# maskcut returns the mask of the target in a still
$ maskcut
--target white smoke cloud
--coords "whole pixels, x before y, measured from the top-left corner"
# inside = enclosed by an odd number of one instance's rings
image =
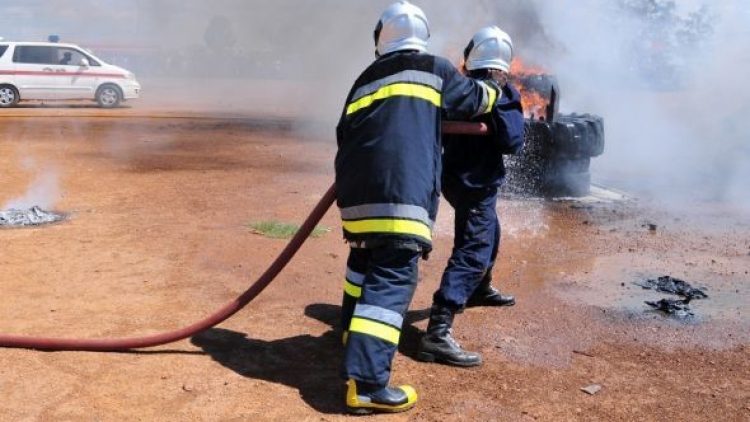
[[[641,192],[645,192],[666,202],[682,204],[697,198],[729,201],[744,207],[750,207],[750,193],[746,183],[750,168],[750,128],[747,117],[750,94],[746,80],[750,70],[750,3],[739,0],[720,2],[681,2],[675,5],[675,15],[681,19],[701,17],[710,22],[713,30],[689,43],[678,43],[671,39],[678,30],[663,22],[656,24],[647,16],[623,13],[623,4],[636,1],[603,2],[588,0],[573,2],[540,1],[536,2],[548,34],[563,48],[538,57],[557,72],[561,82],[563,106],[568,111],[586,111],[604,115],[607,140],[605,155],[594,161],[595,177]],[[653,6],[670,5],[668,1],[639,1]]]
[[[446,55],[455,62],[472,34],[483,25],[498,24],[512,34],[519,54],[556,72],[561,82],[563,112],[591,112],[604,116],[607,139],[605,155],[593,160],[593,179],[667,200],[682,201],[698,196],[750,204],[750,195],[745,187],[750,164],[748,116],[750,93],[745,80],[750,71],[750,1],[680,0],[672,3],[671,18],[709,17],[713,32],[690,44],[677,46],[675,21],[661,21],[647,14],[626,13],[624,6],[670,6],[668,0],[518,0],[416,1],[426,12],[432,24],[431,52]],[[57,32],[66,40],[97,46],[102,54],[111,46],[126,47],[106,56],[136,72],[144,81],[144,95],[174,96],[172,103],[187,109],[243,110],[261,106],[275,110],[293,110],[302,119],[321,119],[331,126],[354,79],[373,59],[372,29],[388,0],[368,1],[322,0],[314,2],[291,0],[3,0],[0,4],[0,37],[40,39]],[[226,48],[211,47],[207,39],[235,40]],[[206,34],[216,20],[224,22],[221,33]]]
[[[5,203],[0,209],[28,209],[34,206],[38,206],[47,209],[51,209],[60,197],[59,174],[55,169],[46,168],[45,170],[36,176],[24,194]]]

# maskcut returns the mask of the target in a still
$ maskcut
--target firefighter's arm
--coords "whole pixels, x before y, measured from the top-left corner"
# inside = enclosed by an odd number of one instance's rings
[[[520,93],[510,84],[507,84],[502,88],[503,94],[497,101],[492,111],[491,118],[491,126],[494,140],[499,144],[502,154],[517,154],[523,149],[524,143],[524,119]]]
[[[451,120],[468,120],[472,118],[490,113],[498,97],[502,95],[502,90],[494,80],[482,81],[474,80],[459,73],[457,69],[445,59],[438,59],[437,66],[439,67],[438,72],[443,78],[442,104],[444,117]]]
[[[346,100],[342,109],[338,123],[336,127],[336,136],[337,144],[340,148],[344,141],[346,129],[348,125],[347,118],[347,106],[351,101],[353,93],[353,87],[347,96]]]
[[[337,146],[341,146],[344,137],[343,132],[344,130],[342,126],[344,124],[340,121],[336,127],[336,138]]]

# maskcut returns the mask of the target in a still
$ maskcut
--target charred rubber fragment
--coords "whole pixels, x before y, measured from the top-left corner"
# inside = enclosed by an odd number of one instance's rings
[[[649,279],[637,282],[635,284],[645,289],[658,291],[682,296],[690,300],[695,299],[705,299],[709,297],[705,292],[692,286],[687,282],[683,280],[669,276],[662,276],[655,279]]]
[[[664,298],[658,301],[645,301],[646,304],[658,311],[680,318],[685,318],[694,316],[694,314],[689,306],[691,300],[690,298],[682,299],[668,299]]]
[[[649,279],[642,281],[633,283],[645,289],[682,296],[684,299],[670,299],[664,298],[658,301],[645,301],[645,303],[653,308],[657,311],[679,318],[689,318],[695,316],[689,305],[692,300],[699,299],[707,299],[708,295],[702,290],[693,287],[686,281],[669,276],[662,276],[655,279]]]

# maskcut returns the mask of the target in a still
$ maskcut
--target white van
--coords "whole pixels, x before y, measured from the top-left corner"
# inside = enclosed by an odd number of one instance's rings
[[[75,45],[69,44],[33,42],[0,42],[0,108],[14,107],[19,101],[28,100],[95,100],[101,107],[108,108],[117,107],[124,100],[139,98],[141,87],[133,73],[119,67],[108,64]]]

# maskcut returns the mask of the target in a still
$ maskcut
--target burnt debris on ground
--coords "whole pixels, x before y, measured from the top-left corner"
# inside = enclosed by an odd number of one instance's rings
[[[686,281],[669,276],[662,276],[655,279],[649,279],[637,282],[635,284],[645,289],[682,296],[684,299],[670,299],[664,298],[658,301],[645,301],[645,303],[656,310],[678,318],[694,317],[694,314],[689,305],[692,300],[697,299],[707,299],[708,295],[702,290],[693,287]]]
[[[58,222],[64,219],[63,215],[52,212],[46,211],[37,206],[25,210],[13,209],[5,211],[0,211],[0,228],[22,227],[43,225]]]
[[[648,305],[655,309],[654,310],[662,312],[668,315],[674,316],[678,318],[685,318],[695,316],[689,305],[691,299],[668,299],[664,298],[657,301],[644,301]]]
[[[693,287],[687,282],[683,280],[669,276],[663,276],[656,279],[649,279],[637,282],[635,284],[645,289],[651,290],[683,296],[688,299],[705,299],[709,296],[703,291]]]

